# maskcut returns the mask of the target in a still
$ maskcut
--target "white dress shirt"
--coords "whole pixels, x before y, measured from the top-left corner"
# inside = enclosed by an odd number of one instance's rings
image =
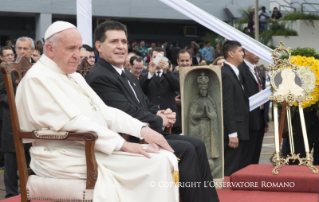
[[[257,83],[258,83],[257,77],[256,76],[255,71],[254,67],[255,69],[255,65],[252,64],[245,60],[244,61],[249,68]]]
[[[113,69],[114,68],[121,76],[124,71],[124,68],[123,67],[121,68],[116,67],[112,65]],[[129,81],[128,79],[127,81],[133,92],[135,96],[138,101],[139,102],[140,102],[134,90]]]
[[[157,76],[161,77],[163,73],[163,70],[161,69],[159,70],[156,70],[154,74],[154,75],[151,75],[148,71],[148,79],[150,79],[156,74],[156,76]],[[157,75],[158,73],[157,72],[159,71],[160,72],[159,75]]]

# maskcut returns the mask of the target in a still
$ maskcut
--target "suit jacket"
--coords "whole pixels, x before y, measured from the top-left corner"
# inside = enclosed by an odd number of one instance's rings
[[[13,134],[12,126],[10,112],[8,100],[3,74],[1,72],[0,77],[0,106],[2,113],[1,112],[2,126],[2,131],[0,131],[1,135],[1,151],[4,152],[15,152],[15,150]],[[11,74],[13,87],[14,89],[14,93],[16,90],[16,84],[15,86],[16,77],[14,73],[13,72]]]
[[[199,63],[197,59],[195,55],[192,59],[192,65],[195,66],[199,66],[201,61],[202,61],[202,59],[200,56],[200,60]]]
[[[175,101],[176,92],[180,91],[180,87],[179,78],[176,77],[172,72],[168,70],[165,75],[164,72],[158,81],[155,75],[150,79],[147,78],[148,74],[142,74],[140,77],[139,81],[143,91],[150,101],[151,102],[157,106],[159,106],[159,109],[165,109],[170,108],[173,112],[178,113],[178,109],[176,104]],[[180,125],[180,117],[179,119],[177,115],[177,119],[176,122],[173,127],[179,127]]]
[[[146,96],[142,91],[139,83],[137,79],[134,75],[127,71],[126,70],[126,75],[139,100],[137,100],[133,92],[126,79],[121,76],[110,64],[103,59],[99,58],[96,64],[87,76],[86,79],[87,82],[95,92],[96,92],[106,105],[117,108],[125,112],[135,118],[143,122],[148,122],[153,130],[155,130],[160,133],[162,132],[162,126],[163,122],[162,118],[156,115],[158,107],[150,102]]]
[[[249,140],[249,101],[239,81],[237,76],[230,66],[225,63],[221,70],[222,74],[223,108],[224,130],[224,138],[228,140],[228,135],[232,133],[237,132],[238,138],[240,140]]]
[[[238,67],[242,80],[243,86],[244,84],[244,89],[245,93],[248,98],[254,95],[259,92],[258,84],[254,76],[245,62],[243,61]],[[250,112],[249,115],[249,129],[252,130],[260,130],[260,107],[257,107],[257,108]],[[265,89],[265,78],[260,70],[257,67],[257,73],[259,74],[261,85],[262,90]],[[264,113],[265,126],[266,125],[267,125],[266,113]]]

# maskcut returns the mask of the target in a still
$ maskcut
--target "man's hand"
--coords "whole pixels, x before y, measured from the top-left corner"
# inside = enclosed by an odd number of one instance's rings
[[[174,151],[167,142],[165,138],[160,134],[148,127],[143,127],[141,130],[141,136],[144,137],[145,141],[149,143],[154,149],[156,151],[158,151],[160,146],[167,150],[167,151],[174,152]],[[147,150],[149,150],[148,148]]]
[[[161,117],[163,120],[163,127],[172,126],[176,121],[176,113],[171,111],[172,110],[169,109],[165,110],[161,110],[157,112],[157,115]]]
[[[157,115],[161,117],[163,121],[163,127],[165,127],[169,126],[169,120],[166,115],[165,116],[163,112],[166,110],[161,110],[157,112]]]
[[[173,125],[176,121],[176,113],[174,112],[169,108],[168,108],[164,111],[163,109],[162,112],[165,116],[166,115],[169,121],[169,125],[170,124],[169,126],[172,126],[173,126]]]
[[[140,154],[145,156],[149,158],[151,158],[151,156],[147,153],[159,153],[158,150],[158,146],[157,149],[156,149],[149,147],[144,146],[140,144],[127,142],[125,141],[122,146],[121,149],[121,150],[126,152]]]
[[[229,138],[229,145],[228,146],[235,149],[238,147],[239,142],[238,137],[232,137],[234,138]]]
[[[176,113],[174,112],[169,108],[168,108],[164,111],[164,115],[166,115],[169,120],[169,122],[171,123],[171,127],[176,121]]]
[[[181,100],[180,95],[176,96],[175,99],[176,105],[181,106]]]
[[[169,63],[167,61],[163,60],[161,60],[158,65],[160,67],[163,69],[163,72],[165,75],[169,67]]]
[[[153,62],[152,60],[149,64],[149,73],[153,76],[156,70],[156,66]]]
[[[268,132],[269,130],[269,124],[267,122],[267,126],[265,128],[265,132]]]

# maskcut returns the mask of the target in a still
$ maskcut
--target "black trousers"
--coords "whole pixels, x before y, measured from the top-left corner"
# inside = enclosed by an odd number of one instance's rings
[[[206,148],[204,144],[200,139],[193,137],[181,135],[171,134],[164,133],[164,137],[175,152],[176,157],[180,159],[179,164],[179,176],[181,184],[186,183],[196,182],[196,186],[180,186],[179,190],[181,198],[183,202],[218,202],[219,200],[215,187],[206,185],[205,187],[203,182],[207,181],[211,182],[213,179],[211,174],[207,156],[206,152]],[[130,136],[130,141],[135,141]]]
[[[259,164],[259,162],[262,146],[263,141],[265,132],[265,121],[264,110],[261,110],[260,117],[260,129],[258,132],[257,130],[256,139],[254,150],[253,153],[252,160],[251,164]]]
[[[249,140],[245,141],[243,141],[243,147],[241,157],[240,165],[240,169],[241,169],[251,164],[258,164],[262,147],[263,140],[265,131],[265,114],[264,110],[260,110],[260,129],[258,130],[250,130],[249,133]]]
[[[244,143],[244,141],[248,141],[246,140],[239,140],[239,143],[237,148],[236,149],[228,147],[229,141],[229,139],[224,139],[224,174],[225,176],[229,176],[240,169],[240,163],[242,151]]]
[[[12,152],[8,152],[4,153],[5,162],[4,175],[4,184],[6,189],[6,193],[5,198],[13,197],[14,196],[19,195],[18,178],[17,172],[18,170],[17,162],[16,157],[16,153]]]
[[[306,127],[307,125],[307,134],[310,152],[313,148],[314,150],[313,156],[314,160],[313,164],[315,165],[319,165],[319,121],[315,111],[307,112],[308,111],[304,112]],[[295,113],[292,122],[293,128],[294,126],[295,135],[293,135],[294,141],[295,154],[299,154],[302,158],[306,156],[304,143],[301,126],[299,113]],[[290,154],[290,142],[288,138],[287,139],[286,150],[287,154],[291,155]],[[300,163],[297,161],[293,162],[291,161],[288,163],[292,165]]]
[[[246,140],[242,142],[243,146],[240,157],[241,159],[239,163],[239,169],[241,169],[253,163],[252,162],[252,161],[256,144],[257,135],[259,131],[257,130],[250,130],[249,133],[249,140]]]
[[[211,182],[213,180],[210,169],[206,152],[206,148],[204,144],[200,139],[193,137],[181,135],[171,134],[164,135],[171,147],[174,149],[176,157],[180,159],[179,166],[180,178],[180,182],[201,182],[199,187],[180,187],[181,198],[183,202],[215,202],[219,201],[217,193],[215,187],[209,186],[204,186],[204,182],[207,181]]]
[[[14,196],[19,195],[18,178],[19,180],[18,174],[17,176],[18,167],[17,163],[16,154],[15,152],[5,152],[4,155],[5,166],[4,169],[4,184],[6,189],[6,193],[5,198],[13,197]],[[24,144],[25,155],[27,166],[28,169],[31,159],[29,151],[31,144]]]
[[[4,151],[3,153],[1,147],[2,143],[1,139],[2,135],[1,133],[2,131],[2,120],[0,120],[0,167],[3,167],[4,165]]]
[[[308,134],[308,140],[310,152],[311,151],[313,147],[314,151],[313,156],[314,160],[313,165],[319,165],[319,133],[317,134],[312,134],[309,136]],[[298,135],[294,135],[294,144],[295,154],[300,154],[300,157],[303,158],[306,156],[305,151],[303,136]],[[288,137],[287,139],[286,148],[285,148],[288,155],[290,155],[290,143]],[[299,164],[299,161],[294,161],[296,162],[290,161],[289,164],[291,165],[295,165]]]

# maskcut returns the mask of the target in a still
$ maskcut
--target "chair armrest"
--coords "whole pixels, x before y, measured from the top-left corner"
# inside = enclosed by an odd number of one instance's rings
[[[172,127],[170,126],[171,127],[166,127],[165,130],[166,133],[171,134],[172,132]]]
[[[49,135],[41,134],[39,134],[39,131],[35,131],[29,132],[19,130],[19,138],[22,139],[38,139],[55,140],[59,140],[64,141],[62,140],[79,141],[85,141],[85,152],[87,167],[87,172],[86,189],[94,189],[96,181],[97,181],[98,173],[98,168],[96,160],[94,147],[95,143],[95,142],[98,138],[97,134],[92,132],[83,132],[79,133],[71,132],[58,132],[50,131],[48,130]],[[42,130],[41,133],[45,133]]]

